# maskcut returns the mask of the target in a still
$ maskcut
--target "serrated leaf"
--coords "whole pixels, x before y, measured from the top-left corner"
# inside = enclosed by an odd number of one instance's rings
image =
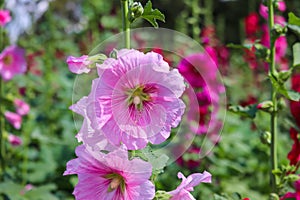
[[[165,18],[164,14],[162,14],[158,9],[154,9],[154,11],[152,7],[152,2],[149,0],[146,5],[145,5],[143,14],[140,16],[149,22],[156,28],[158,28],[158,24],[156,20],[159,20],[165,22]]]
[[[285,88],[284,84],[278,82],[273,76],[269,76],[272,83],[272,84],[277,92],[283,95],[290,100],[295,101],[299,101],[300,99],[300,93],[299,93],[295,91],[286,89],[286,86]]]
[[[300,65],[300,43],[297,43],[293,45],[293,67],[299,67]]]
[[[250,105],[245,107],[239,105],[235,106],[231,106],[230,105],[229,110],[232,112],[240,115],[246,117],[253,118],[251,119],[255,118],[257,110],[258,110],[257,108],[257,104],[252,104],[254,105]]]
[[[154,175],[155,173],[158,174],[162,172],[165,166],[166,166],[169,159],[165,154],[159,155],[158,155],[153,152],[152,151],[150,147],[147,147],[140,151],[138,151],[137,155],[144,160],[149,161],[147,162],[151,163],[153,170]]]

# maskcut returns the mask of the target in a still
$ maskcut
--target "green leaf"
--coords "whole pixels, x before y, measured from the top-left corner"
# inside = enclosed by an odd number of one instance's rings
[[[252,119],[255,118],[257,110],[258,110],[257,108],[257,104],[252,104],[254,105],[250,105],[245,107],[239,105],[235,106],[231,106],[229,107],[229,111],[233,112],[234,113],[238,114],[242,116],[252,118]]]
[[[281,83],[274,78],[273,76],[269,76],[272,83],[272,84],[278,93],[282,94],[283,95],[290,100],[295,101],[299,101],[300,99],[300,93],[299,93],[295,91],[286,89],[283,83]]]
[[[152,2],[149,0],[146,5],[145,5],[143,14],[140,16],[149,22],[156,28],[158,28],[158,24],[156,20],[159,20],[165,22],[165,18],[164,14],[162,14],[158,9],[154,9],[154,11],[152,7]]]
[[[294,58],[293,63],[293,67],[299,67],[300,65],[300,43],[297,43],[293,45],[293,60]]]
[[[291,12],[287,15],[289,15],[288,26],[287,24],[288,28],[289,28],[293,31],[300,36],[300,18],[299,18],[296,16]]]
[[[160,155],[157,153],[153,152],[149,146],[147,146],[147,147],[139,151],[136,151],[136,155],[140,157],[142,159],[151,163],[153,170],[153,174],[159,174],[162,172],[163,172],[164,167],[166,166],[169,159],[165,154]]]
[[[290,12],[288,15],[289,19],[288,20],[288,24],[293,25],[300,26],[300,18],[295,15],[294,13]]]
[[[4,194],[8,196],[10,199],[19,200],[24,200],[25,198],[21,196],[21,192],[24,187],[16,183],[9,181],[5,182],[0,183],[0,194]]]
[[[248,49],[248,50],[252,48],[253,46],[253,44],[242,44],[244,45],[230,43],[230,44],[225,45],[230,48],[237,49]]]

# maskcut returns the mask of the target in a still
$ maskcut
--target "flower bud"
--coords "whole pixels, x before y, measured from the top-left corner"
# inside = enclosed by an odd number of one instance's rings
[[[135,2],[131,4],[130,7],[130,15],[129,17],[131,22],[132,22],[143,14],[144,10],[144,9],[141,3],[139,2]]]
[[[265,132],[261,132],[260,135],[260,139],[263,144],[271,144],[271,133],[267,131],[263,131]]]
[[[269,197],[269,200],[279,200],[279,196],[275,193],[271,193]]]
[[[278,38],[278,37],[287,33],[287,27],[283,27],[283,26],[279,24],[275,24],[272,29],[271,32],[271,33],[274,38]]]
[[[286,103],[284,98],[280,98],[278,102],[278,109],[280,110],[286,108]]]
[[[270,50],[268,49],[264,46],[260,44],[254,44],[255,52],[256,57],[259,58],[266,60],[267,60],[270,54]]]
[[[269,113],[273,111],[273,108],[274,106],[272,101],[265,101],[263,102],[262,102],[257,105],[257,109],[267,112],[269,112]]]

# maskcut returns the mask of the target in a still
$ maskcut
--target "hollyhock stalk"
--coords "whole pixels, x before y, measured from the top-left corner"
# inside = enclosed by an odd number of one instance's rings
[[[1,169],[2,173],[0,174],[4,175],[5,169],[5,152],[4,129],[5,124],[4,117],[3,102],[2,104],[3,98],[3,81],[1,77],[0,78],[0,155]],[[0,179],[1,181],[3,177],[0,177]]]
[[[129,9],[129,5],[128,0],[121,0],[122,17],[123,26],[123,30],[125,33],[125,48],[129,49],[130,47],[130,23],[128,17]]]
[[[1,76],[0,77],[0,155],[1,169],[2,173],[0,174],[4,175],[5,169],[5,155],[4,130],[5,125],[4,116],[4,110],[2,100],[3,102],[3,87],[4,83]],[[0,50],[2,51],[4,47],[3,46],[3,37],[4,31],[2,27],[0,27]],[[4,177],[0,176],[0,180],[2,180],[2,178]],[[2,8],[2,5],[1,6]]]
[[[276,193],[276,186],[278,182],[278,180],[276,176],[272,173],[272,171],[277,169],[278,168],[277,163],[277,94],[275,89],[273,85],[272,84],[271,94],[271,98],[274,106],[271,115],[271,144],[270,148],[271,156],[271,177],[272,191]],[[268,0],[268,8],[269,12],[268,19],[269,30],[270,40],[270,60],[269,75],[273,77],[275,77],[277,73],[277,71],[275,67],[275,42],[276,40],[273,35],[271,30],[273,29],[274,25],[274,7],[273,0]]]

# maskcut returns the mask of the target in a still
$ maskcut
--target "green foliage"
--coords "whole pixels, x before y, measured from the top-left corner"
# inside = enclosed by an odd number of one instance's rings
[[[157,153],[153,152],[149,146],[141,150],[137,151],[136,150],[136,155],[143,159],[144,160],[150,162],[152,166],[153,173],[155,176],[163,172],[163,170],[166,166],[169,159],[165,154],[160,155]]]
[[[300,67],[300,43],[297,43],[293,45],[293,66],[294,68],[299,67]]]
[[[157,9],[153,9],[152,6],[152,2],[149,0],[146,5],[145,5],[143,14],[140,16],[149,22],[156,28],[158,28],[158,24],[156,20],[161,20],[159,21],[165,22],[165,18],[164,14],[163,14]]]
[[[290,100],[297,101],[299,101],[300,99],[300,93],[295,91],[286,89],[286,88],[284,84],[285,81],[281,80],[270,75],[269,77],[272,83],[272,84],[276,90],[276,91]]]
[[[289,28],[293,31],[300,36],[300,18],[299,18],[293,13],[291,12],[287,15],[289,16],[288,23],[288,28]]]
[[[234,113],[238,114],[245,117],[251,118],[255,118],[257,110],[258,110],[257,108],[257,104],[252,105],[246,106],[244,107],[239,105],[235,106],[231,106],[229,107],[229,111],[233,112]]]

